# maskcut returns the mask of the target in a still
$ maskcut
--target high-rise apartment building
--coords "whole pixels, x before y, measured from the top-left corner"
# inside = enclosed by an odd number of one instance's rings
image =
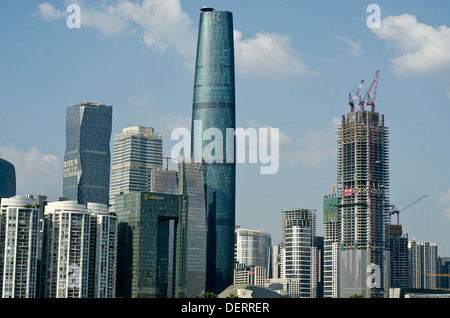
[[[438,246],[437,243],[427,242],[420,242],[413,239],[408,244],[408,251],[410,275],[410,287],[418,289],[434,289],[439,288],[439,278],[440,270]]]
[[[341,191],[339,207],[340,229],[340,257],[346,258],[345,264],[351,264],[351,269],[342,267],[344,263],[340,262],[341,275],[339,280],[341,293],[340,297],[346,297],[346,292],[353,293],[357,291],[366,296],[366,288],[370,289],[370,297],[382,297],[384,293],[387,267],[385,263],[388,244],[387,230],[389,222],[389,165],[388,160],[389,150],[389,131],[384,122],[384,115],[376,112],[373,105],[371,110],[364,110],[362,102],[360,110],[350,112],[344,116],[338,129],[338,183]],[[366,272],[369,266],[373,267],[375,277],[377,281],[372,281],[369,287],[366,283]]]
[[[79,204],[96,203],[108,204],[109,198],[110,162],[110,142],[112,123],[112,106],[108,106],[96,103],[85,102],[67,108],[66,119],[66,145],[64,162],[63,196],[70,200],[76,200]]]
[[[235,211],[235,174],[236,170],[234,137],[235,123],[235,81],[234,58],[233,19],[231,11],[218,11],[210,7],[203,7],[201,11],[198,38],[194,85],[191,139],[191,155],[195,161],[203,163],[206,205],[207,231],[207,271],[206,290],[215,293],[219,293],[233,283]],[[234,138],[226,138],[228,129],[232,129]]]
[[[314,245],[315,241],[316,215],[316,211],[309,209],[292,209],[282,211],[282,243],[284,251],[283,258],[283,266],[281,278],[290,279],[290,296],[298,298],[316,298],[317,268],[316,250]]]
[[[161,169],[163,164],[162,139],[162,135],[154,132],[154,128],[139,126],[130,126],[123,129],[121,133],[115,135],[114,140],[114,146],[112,162],[110,189],[109,195],[111,212],[114,208],[114,197],[121,192],[126,193],[130,191],[147,191],[148,187],[151,169],[157,168]]]
[[[38,297],[37,291],[38,273],[38,248],[39,218],[39,211],[36,207],[36,202],[33,198],[25,196],[17,196],[10,198],[1,198],[0,221],[0,295],[3,298],[33,298]]]
[[[5,160],[0,158],[0,198],[8,198],[12,197],[16,195],[16,177],[15,168],[13,164]]]
[[[118,221],[117,217],[108,214],[108,205],[96,203],[79,204],[75,201],[56,201],[47,203],[45,210],[43,245],[43,265],[42,290],[44,298],[114,298],[116,289],[117,235]]]

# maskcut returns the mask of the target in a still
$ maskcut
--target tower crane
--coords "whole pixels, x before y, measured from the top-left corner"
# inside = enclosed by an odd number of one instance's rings
[[[377,70],[375,77],[375,78],[369,87],[366,91],[363,97],[360,96],[360,100],[359,103],[362,111],[363,109],[364,111],[364,105],[367,99],[367,105],[371,105],[371,110],[374,111],[375,107],[376,92],[377,92],[379,74],[379,70]],[[374,88],[373,95],[371,99],[370,95],[372,88]]]
[[[356,100],[356,99],[359,95],[359,93],[364,83],[364,80],[362,80],[358,86],[353,91],[349,93],[349,100],[348,104],[349,104],[351,108],[351,112],[355,111],[354,110],[354,104]],[[355,93],[352,97],[352,92],[355,91]]]
[[[417,199],[408,205],[403,208],[399,210],[397,209],[395,205],[391,205],[391,210],[389,213],[390,216],[394,215],[392,214],[397,214],[397,225],[399,225],[399,213],[404,210],[419,202],[420,201],[425,198],[429,196],[427,195],[425,195]]]
[[[371,109],[372,113],[375,109],[375,102],[377,91],[379,74],[379,70],[377,70],[375,78],[373,84],[373,92],[372,99],[369,94],[368,97],[369,101],[368,99],[367,105],[370,105],[371,107]]]

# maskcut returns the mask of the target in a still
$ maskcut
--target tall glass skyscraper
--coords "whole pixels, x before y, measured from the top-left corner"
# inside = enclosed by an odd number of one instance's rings
[[[191,154],[197,163],[202,159],[205,188],[207,227],[207,268],[206,291],[219,293],[233,283],[235,211],[235,185],[234,134],[231,145],[226,143],[227,129],[235,129],[235,89],[233,23],[232,13],[227,11],[217,11],[210,7],[203,7],[201,11],[199,29],[194,86],[192,122],[192,137]],[[217,146],[211,149],[211,144]],[[208,133],[214,133],[214,137]]]
[[[16,178],[15,169],[14,165],[9,162],[5,160],[0,158],[0,198],[8,198],[12,197],[16,195]]]
[[[192,298],[201,297],[205,292],[206,268],[206,225],[205,202],[203,174],[201,163],[185,163],[183,158],[178,164],[178,171],[171,170],[151,169],[151,184],[150,191],[153,192],[169,194],[184,194],[188,195],[187,240],[187,251],[186,262],[187,267],[186,276],[186,297]],[[185,193],[180,191],[180,189],[185,189]]]
[[[85,102],[67,108],[66,121],[66,146],[64,162],[63,196],[70,200],[75,200],[82,204],[87,204],[87,202],[108,204],[109,200],[110,156],[110,143],[112,123],[112,106]]]

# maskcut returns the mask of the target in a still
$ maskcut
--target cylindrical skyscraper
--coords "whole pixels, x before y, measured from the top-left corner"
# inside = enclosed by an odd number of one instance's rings
[[[235,220],[235,156],[234,152],[235,108],[234,49],[232,13],[227,11],[218,11],[209,7],[203,7],[201,11],[197,49],[193,102],[191,152],[195,162],[203,162],[203,169],[205,188],[207,227],[207,258],[206,291],[219,293],[233,283],[234,238]]]

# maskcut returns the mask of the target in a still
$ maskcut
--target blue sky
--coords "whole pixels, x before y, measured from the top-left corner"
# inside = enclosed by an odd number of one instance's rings
[[[410,238],[438,243],[441,256],[449,256],[450,196],[450,141],[450,3],[445,1],[338,1],[258,0],[236,1],[160,0],[70,1],[32,0],[24,1],[2,0],[0,7],[0,156],[14,163],[17,170],[19,194],[47,194],[52,201],[61,194],[62,166],[65,143],[65,108],[83,101],[99,102],[113,106],[113,135],[129,125],[151,126],[164,135],[164,155],[169,155],[175,142],[170,139],[171,130],[178,127],[190,128],[196,43],[200,7],[207,5],[233,12],[235,29],[237,126],[245,128],[272,126],[280,129],[280,167],[277,174],[261,176],[258,164],[239,164],[237,180],[237,223],[245,228],[260,229],[272,235],[275,245],[281,238],[281,209],[301,207],[317,210],[317,234],[322,235],[322,198],[329,193],[336,177],[336,127],[341,115],[348,112],[348,94],[363,79],[369,84],[380,69],[376,110],[384,114],[390,131],[390,200],[400,208],[427,193],[427,198],[400,213],[400,222]],[[68,29],[66,7],[72,3],[79,4],[81,9],[81,28]],[[370,3],[380,7],[381,27],[373,30],[367,26],[367,20],[373,12],[365,12]]]

